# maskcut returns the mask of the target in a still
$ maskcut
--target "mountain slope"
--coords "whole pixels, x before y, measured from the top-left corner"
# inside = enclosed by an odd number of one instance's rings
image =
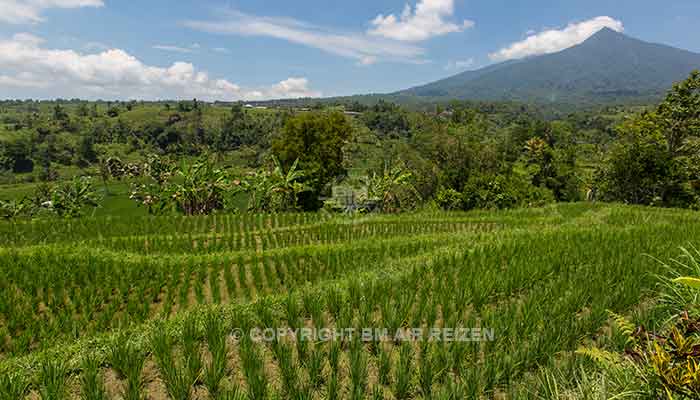
[[[700,54],[690,52],[663,45],[648,43],[605,28],[581,44],[557,53],[497,64],[475,71],[470,71],[439,81],[400,92],[395,94],[440,99],[502,100],[532,101],[542,103],[600,103],[616,101],[645,100],[660,97],[674,82],[684,79],[693,69],[700,69]]]

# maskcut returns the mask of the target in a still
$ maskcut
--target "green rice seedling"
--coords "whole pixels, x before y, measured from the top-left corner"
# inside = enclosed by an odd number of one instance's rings
[[[251,289],[249,285],[246,273],[247,267],[246,269],[246,264],[245,259],[243,255],[239,255],[236,262],[237,269],[238,275],[239,287],[243,290],[243,294],[245,298],[251,298],[252,294]]]
[[[211,397],[215,398],[219,395],[221,382],[226,374],[226,365],[228,353],[226,346],[226,330],[219,313],[211,312],[206,315],[204,323],[205,327],[205,333],[208,350],[211,355],[211,361],[205,368],[203,376],[204,383]]]
[[[174,400],[190,400],[192,393],[192,386],[196,378],[191,376],[189,368],[187,368],[188,362],[186,358],[184,366],[176,362],[173,353],[174,342],[162,325],[159,328],[155,329],[150,338],[150,342],[157,365],[169,396]]]
[[[353,327],[354,310],[350,307],[345,307],[341,310],[336,323],[336,329],[347,329]]]
[[[220,304],[222,300],[220,283],[221,265],[219,260],[215,260],[213,265],[211,266],[209,276],[209,282],[210,290],[212,297],[212,302],[215,304]]]
[[[197,265],[195,270],[196,272],[196,276],[194,280],[194,286],[195,296],[198,304],[204,304],[206,301],[204,291],[204,283],[207,279],[207,268],[203,265]]]
[[[473,398],[468,396],[462,383],[460,382],[450,380],[447,384],[442,386],[435,394],[433,398],[436,400],[459,400]],[[520,398],[518,397],[508,397],[513,399]]]
[[[343,294],[340,289],[335,286],[333,286],[328,289],[326,302],[329,314],[333,317],[334,320],[337,320],[341,310],[345,306],[344,301]]]
[[[220,393],[216,396],[212,398],[215,400],[250,400],[250,398],[241,388],[237,386],[232,389]]]
[[[411,394],[413,369],[412,365],[413,361],[413,350],[410,343],[404,342],[400,345],[399,352],[399,362],[395,369],[394,388],[394,395],[396,399],[401,400],[409,398]]]
[[[464,366],[467,360],[467,352],[469,344],[463,341],[459,340],[453,340],[449,345],[449,349],[448,354],[451,359],[446,365],[450,366],[453,373],[458,376],[462,376]]]
[[[313,291],[306,291],[302,297],[302,302],[306,316],[311,317],[316,328],[319,329],[323,328],[325,324],[325,320],[323,312],[323,300],[321,296]]]
[[[323,362],[325,358],[325,355],[321,347],[317,344],[310,352],[306,365],[308,371],[309,377],[309,382],[312,389],[316,389],[320,387],[323,383]]]
[[[438,305],[435,299],[436,298],[432,298],[427,307],[425,315],[426,326],[429,328],[435,327],[438,316]]]
[[[366,300],[361,303],[358,315],[358,324],[361,329],[369,328],[373,327],[374,322],[373,320],[374,304]]]
[[[329,342],[329,353],[328,351],[329,366],[332,373],[337,373],[339,370],[339,365],[341,350],[341,345],[339,341],[332,340],[334,341]]]
[[[0,375],[0,400],[12,400],[23,399],[29,385],[28,381],[24,376],[19,373],[9,373]]]
[[[309,350],[309,341],[299,336],[296,338],[295,345],[296,343],[297,356],[300,363],[305,365],[307,361]]]
[[[199,381],[203,367],[201,356],[201,343],[199,339],[199,331],[198,329],[196,315],[192,314],[186,318],[183,323],[181,337],[183,358],[186,360],[186,366],[189,376],[195,384]]]
[[[255,310],[258,317],[264,328],[276,328],[279,323],[279,319],[276,312],[276,306],[269,297],[263,298],[255,304]]]
[[[300,386],[299,377],[297,371],[297,366],[293,359],[293,351],[291,347],[283,342],[280,343],[276,348],[275,354],[277,359],[281,377],[282,377],[282,386],[287,398],[297,398],[299,395]]]
[[[375,386],[372,392],[371,396],[372,400],[384,400],[385,398],[384,389],[380,386]]]
[[[64,364],[62,360],[53,360],[47,358],[43,360],[39,374],[39,393],[42,400],[63,400],[67,398],[67,382],[68,374],[66,365]]]
[[[101,366],[97,358],[93,355],[88,355],[83,361],[81,375],[81,400],[106,400],[106,393],[103,378],[100,372],[100,368]]]
[[[252,256],[250,262],[250,270],[253,280],[253,284],[255,288],[258,293],[264,293],[264,281],[258,261],[255,256]]]
[[[331,400],[337,400],[339,397],[339,379],[338,372],[335,370],[331,372],[331,375],[327,386],[326,395],[326,399]]]
[[[360,306],[362,300],[363,286],[361,282],[357,279],[351,279],[348,285],[348,295],[350,303],[353,309],[358,309]]]
[[[364,399],[368,381],[367,360],[367,355],[359,338],[352,340],[350,347],[350,352],[349,356],[350,364],[350,398],[354,400],[359,400]]]
[[[236,285],[232,270],[232,262],[227,255],[223,260],[223,264],[224,280],[227,292],[228,298],[232,299],[236,297]]]
[[[240,354],[243,372],[248,386],[248,394],[251,399],[265,399],[268,394],[268,380],[265,371],[264,361],[260,351],[249,337],[244,336],[240,342]]]
[[[136,349],[129,341],[127,335],[118,335],[110,346],[108,352],[108,361],[121,378],[126,379],[127,383],[123,396],[125,400],[141,400],[141,395],[143,387],[142,373],[145,361],[145,354]]]
[[[464,392],[468,395],[464,398],[478,398],[482,395],[483,391],[482,376],[482,372],[479,365],[474,365],[473,367],[469,368],[462,374],[464,386]]]
[[[392,364],[392,348],[387,349],[385,345],[380,342],[377,347],[378,351],[378,380],[380,384],[385,386],[389,384],[390,380]]]
[[[424,398],[431,398],[433,393],[432,389],[436,372],[433,358],[431,353],[432,347],[429,342],[421,342],[420,350],[419,371],[419,382],[420,390]]]
[[[287,295],[285,301],[285,317],[290,328],[295,329],[299,329],[301,326],[301,311],[296,297],[293,291],[290,291]]]

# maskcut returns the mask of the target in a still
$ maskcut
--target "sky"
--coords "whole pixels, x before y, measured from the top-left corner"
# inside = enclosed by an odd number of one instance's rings
[[[324,97],[397,91],[503,61],[559,51],[580,43],[605,26],[646,41],[662,43],[700,53],[700,0],[527,0],[363,0],[345,1],[307,0],[0,0],[0,98],[146,99],[257,100],[304,97]]]

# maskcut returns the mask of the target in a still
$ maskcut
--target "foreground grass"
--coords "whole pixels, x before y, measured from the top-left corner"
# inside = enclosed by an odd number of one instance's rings
[[[64,235],[42,235],[43,222],[0,227],[15,234],[0,252],[1,280],[0,328],[6,337],[0,371],[7,376],[18,374],[14,382],[33,381],[29,392],[49,390],[47,368],[66,383],[65,392],[70,399],[88,391],[85,377],[98,376],[90,382],[106,382],[108,398],[122,398],[129,387],[148,398],[223,398],[237,391],[251,398],[537,398],[545,385],[524,387],[540,370],[561,365],[561,354],[569,354],[607,325],[609,310],[625,315],[651,298],[662,266],[645,254],[667,259],[700,233],[700,216],[692,212],[607,205],[574,204],[505,212],[441,213],[344,219],[313,216],[275,216],[149,219],[146,223],[131,219],[87,219],[62,228]],[[477,328],[492,330],[494,337],[480,342],[307,342],[286,340],[261,343],[228,337],[235,330],[247,331],[252,327],[292,328],[305,327],[327,328]],[[115,351],[143,361],[146,370],[131,377],[114,357]],[[94,360],[100,368],[95,369],[85,368],[86,361]],[[215,337],[225,337],[223,347]]]

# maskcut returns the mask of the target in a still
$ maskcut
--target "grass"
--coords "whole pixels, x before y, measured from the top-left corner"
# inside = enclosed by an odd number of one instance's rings
[[[101,399],[104,393],[131,400],[161,392],[175,399],[208,398],[387,398],[391,399],[496,397],[525,392],[520,389],[536,375],[542,395],[557,391],[557,381],[539,371],[558,365],[560,355],[572,352],[606,326],[611,311],[624,315],[636,309],[651,296],[665,267],[647,254],[666,261],[700,231],[700,216],[690,211],[648,209],[616,205],[562,204],[541,209],[461,213],[423,213],[395,216],[324,217],[317,215],[220,215],[208,217],[93,217],[64,222],[47,234],[55,220],[0,225],[0,232],[11,233],[0,240],[0,343],[0,377],[11,371],[14,377],[0,379],[0,400],[7,393],[40,394]],[[480,328],[494,333],[488,340],[469,342],[405,342],[390,339],[376,343],[346,339],[328,342],[283,339],[267,343],[229,336],[232,331],[246,332],[251,328],[385,328],[390,332],[406,328]]]

